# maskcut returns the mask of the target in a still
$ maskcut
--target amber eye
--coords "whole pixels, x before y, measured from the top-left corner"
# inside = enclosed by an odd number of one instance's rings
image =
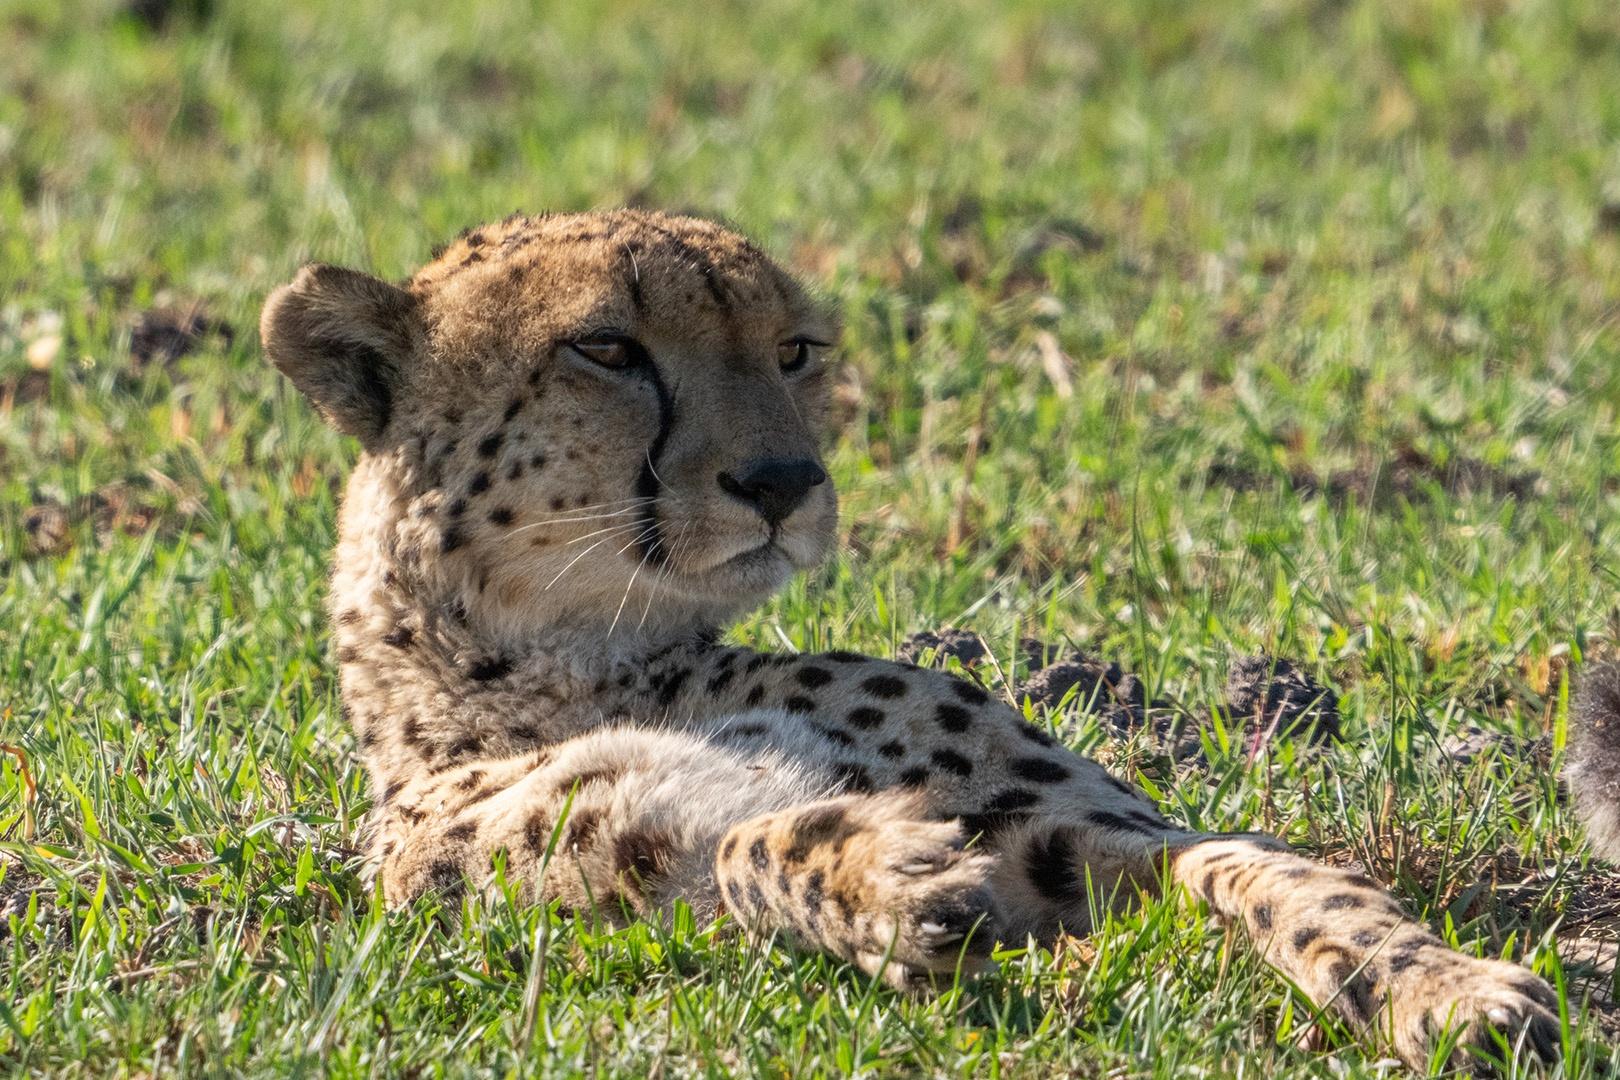
[[[778,347],[779,366],[784,374],[791,374],[804,370],[827,344],[803,337],[780,343]]]
[[[630,338],[613,335],[594,335],[575,341],[566,342],[564,346],[593,364],[613,370],[622,370],[634,366],[640,354],[639,346]]]

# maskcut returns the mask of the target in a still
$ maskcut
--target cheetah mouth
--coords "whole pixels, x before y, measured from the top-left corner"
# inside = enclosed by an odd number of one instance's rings
[[[792,558],[774,536],[765,541],[717,559],[706,560],[703,565],[683,567],[676,570],[681,583],[689,592],[711,598],[730,596],[741,592],[770,591],[779,586],[795,569]]]

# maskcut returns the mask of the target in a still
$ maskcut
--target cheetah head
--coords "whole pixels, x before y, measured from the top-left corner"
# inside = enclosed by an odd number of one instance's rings
[[[797,283],[743,237],[706,221],[634,211],[511,219],[469,231],[399,287],[348,269],[312,264],[267,300],[260,325],[266,353],[334,427],[358,439],[362,450],[345,499],[338,563],[385,559],[396,587],[440,595],[509,632],[540,624],[717,625],[762,601],[794,572],[823,560],[836,534],[836,495],[820,459],[830,349],[838,328]]]

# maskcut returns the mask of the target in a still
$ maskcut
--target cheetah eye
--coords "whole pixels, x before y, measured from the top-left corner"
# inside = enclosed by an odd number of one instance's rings
[[[826,343],[803,337],[799,337],[780,343],[778,347],[778,355],[780,370],[786,374],[796,373],[807,367],[819,354],[821,350],[827,347]]]
[[[572,352],[598,366],[614,370],[623,370],[636,366],[644,354],[639,344],[632,339],[621,335],[607,334],[597,334],[577,340],[565,342],[564,346]]]

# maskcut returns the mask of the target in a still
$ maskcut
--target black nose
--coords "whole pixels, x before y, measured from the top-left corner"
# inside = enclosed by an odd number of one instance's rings
[[[719,473],[717,479],[720,487],[729,494],[755,507],[772,526],[780,523],[802,504],[809,491],[826,480],[826,473],[816,461],[808,458],[755,458],[735,469]]]

